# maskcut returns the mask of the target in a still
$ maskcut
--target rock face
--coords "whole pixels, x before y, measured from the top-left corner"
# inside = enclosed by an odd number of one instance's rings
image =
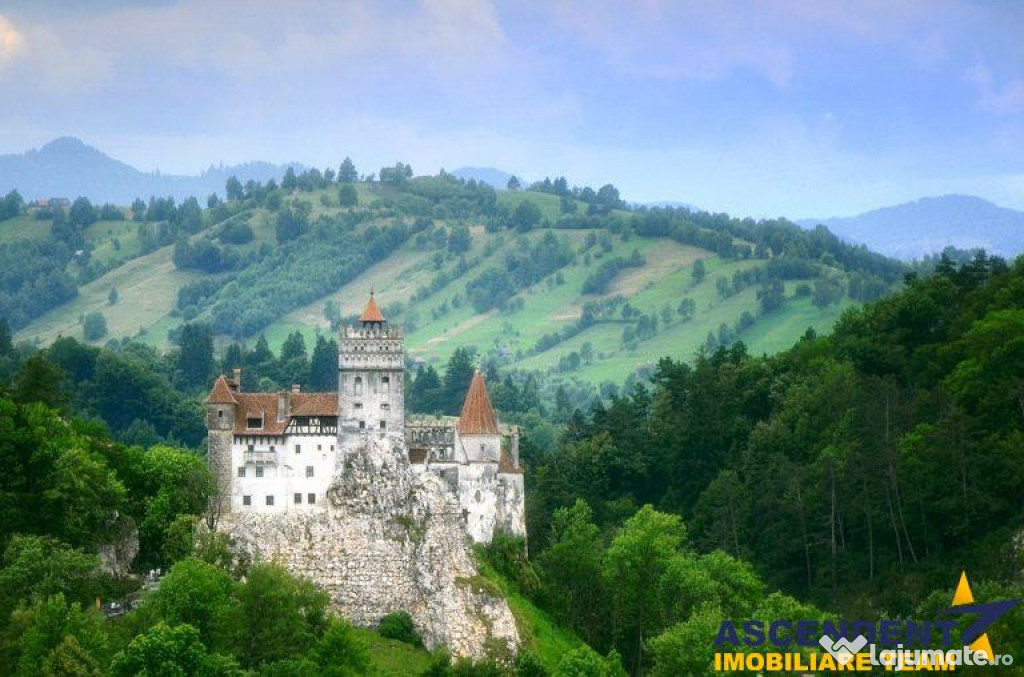
[[[460,504],[437,475],[412,469],[403,439],[393,435],[382,438],[366,436],[357,451],[346,456],[345,466],[335,475],[327,494],[327,511],[276,514],[234,513],[222,516],[218,529],[232,535],[238,547],[256,559],[275,561],[315,582],[328,592],[337,611],[358,625],[373,626],[388,612],[408,611],[429,649],[444,645],[456,656],[512,655],[520,644],[514,618],[505,600],[490,591],[478,573]]]
[[[99,571],[116,578],[121,578],[128,575],[133,561],[138,554],[140,546],[138,530],[134,521],[130,518],[123,516],[116,516],[109,526],[110,530],[108,541],[99,545],[98,551],[99,559]]]

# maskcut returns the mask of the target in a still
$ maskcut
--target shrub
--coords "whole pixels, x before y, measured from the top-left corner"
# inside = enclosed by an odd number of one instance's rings
[[[390,613],[381,618],[378,625],[378,633],[383,637],[397,640],[418,647],[423,646],[422,641],[414,626],[411,616],[407,613],[403,611]]]

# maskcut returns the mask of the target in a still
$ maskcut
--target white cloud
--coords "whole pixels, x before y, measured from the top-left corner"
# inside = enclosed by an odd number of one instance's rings
[[[964,76],[965,80],[975,86],[979,96],[978,106],[984,110],[1000,115],[1008,115],[1020,113],[1024,113],[1024,78],[1012,80],[1001,86],[996,81],[995,76],[984,60],[978,57],[972,67],[967,70]]]
[[[0,14],[0,68],[8,62],[12,60],[24,47],[24,37],[7,18]]]

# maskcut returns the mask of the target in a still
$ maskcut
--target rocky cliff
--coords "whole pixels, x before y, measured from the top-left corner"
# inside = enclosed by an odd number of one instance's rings
[[[358,625],[373,625],[388,612],[405,611],[411,615],[428,648],[445,645],[455,656],[514,655],[519,642],[515,621],[505,600],[494,594],[479,576],[460,505],[438,477],[412,470],[402,441],[367,437],[363,445],[349,456],[331,484],[326,511],[277,514],[228,514],[221,518],[218,529],[232,535],[239,549],[258,559],[277,561],[296,574],[310,578],[329,592],[335,609]]]

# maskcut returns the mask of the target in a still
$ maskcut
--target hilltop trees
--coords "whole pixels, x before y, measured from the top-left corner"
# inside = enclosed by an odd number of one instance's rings
[[[244,192],[242,184],[235,176],[231,176],[227,180],[225,188],[226,199],[235,201],[242,200],[244,196]]]
[[[338,172],[337,179],[339,183],[353,183],[358,181],[359,177],[355,166],[352,160],[348,157],[345,157],[341,164]]]
[[[529,200],[523,200],[516,208],[512,215],[512,225],[520,232],[527,232],[531,230],[539,224],[542,218],[542,214],[538,206],[533,202]]]
[[[381,183],[396,185],[401,185],[406,183],[413,177],[413,171],[411,166],[398,161],[393,167],[384,167],[380,169],[379,175],[379,179]]]
[[[294,208],[290,206],[283,206],[277,215],[275,229],[276,236],[278,243],[282,244],[292,241],[305,233],[309,225],[308,216],[309,212],[308,203],[297,203]]]
[[[353,207],[358,205],[358,194],[354,186],[348,183],[339,186],[338,193],[339,206],[344,207]]]
[[[22,197],[17,190],[10,190],[0,202],[0,221],[12,218],[19,215],[23,212],[25,205]]]
[[[71,225],[77,228],[83,229],[98,220],[99,216],[97,211],[90,201],[85,197],[79,197],[73,202],[68,215],[68,220]]]

